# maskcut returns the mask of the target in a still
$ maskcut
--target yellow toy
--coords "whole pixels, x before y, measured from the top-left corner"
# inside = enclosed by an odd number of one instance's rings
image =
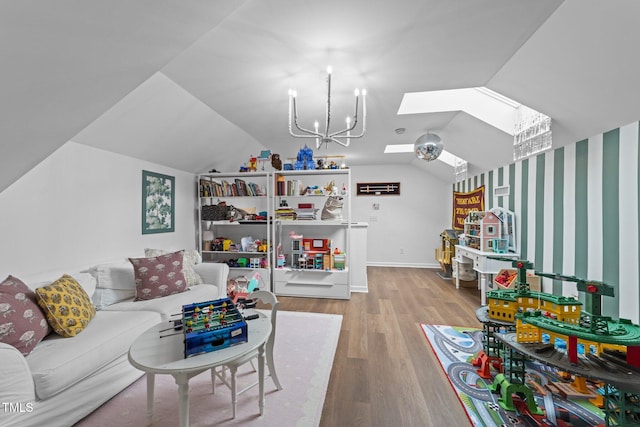
[[[252,155],[249,160],[249,163],[247,168],[249,172],[253,172],[257,171],[257,158]]]

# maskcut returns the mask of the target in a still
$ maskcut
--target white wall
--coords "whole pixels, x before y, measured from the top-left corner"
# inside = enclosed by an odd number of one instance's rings
[[[195,175],[71,142],[68,142],[0,194],[0,281],[10,273],[20,278],[34,278],[45,272],[75,271],[100,262],[122,259],[128,256],[143,256],[145,247],[173,249],[192,249],[196,247]],[[141,194],[142,169],[175,176],[175,232],[142,235]]]
[[[428,174],[413,166],[401,165],[377,165],[373,166],[351,166],[352,178],[352,220],[368,223],[368,265],[440,268],[435,258],[435,248],[440,246],[440,233],[447,228],[451,228],[452,186]],[[400,196],[355,196],[358,182],[401,182],[401,192]],[[373,210],[373,203],[379,204],[379,210]],[[352,252],[358,249],[351,247]]]

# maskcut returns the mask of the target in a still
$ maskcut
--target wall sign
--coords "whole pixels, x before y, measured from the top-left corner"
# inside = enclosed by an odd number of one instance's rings
[[[470,192],[462,193],[464,192],[453,192],[453,206],[452,227],[457,230],[462,230],[464,227],[464,221],[470,211],[484,211],[484,193],[485,187],[482,186]]]
[[[357,183],[357,195],[368,195],[372,196],[389,195],[400,195],[400,182],[384,182],[380,183]]]

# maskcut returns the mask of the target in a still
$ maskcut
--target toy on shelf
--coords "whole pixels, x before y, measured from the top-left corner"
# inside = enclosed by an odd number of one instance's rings
[[[290,265],[292,269],[329,271],[332,270],[344,270],[346,267],[346,254],[337,248],[332,251],[331,240],[326,238],[305,238],[291,230],[289,237],[291,244]],[[285,256],[280,253],[277,254],[277,268],[281,268],[285,267]],[[280,252],[280,245],[277,251]]]
[[[316,165],[313,159],[313,150],[306,145],[299,150],[296,160],[293,167],[294,170],[315,170]]]

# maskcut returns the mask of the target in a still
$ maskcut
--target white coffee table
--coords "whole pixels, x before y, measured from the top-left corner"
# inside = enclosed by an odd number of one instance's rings
[[[266,342],[271,332],[271,322],[264,314],[258,313],[260,318],[248,321],[248,342],[236,345],[212,352],[184,358],[184,338],[182,333],[160,338],[160,335],[172,334],[173,330],[159,332],[172,326],[169,322],[163,322],[151,328],[142,334],[131,346],[128,357],[131,364],[135,367],[145,372],[147,376],[147,422],[151,424],[153,406],[155,374],[168,374],[173,376],[178,386],[179,404],[179,421],[181,427],[187,427],[189,423],[189,390],[188,383],[190,378],[205,371],[231,362],[256,349],[259,351],[258,364],[259,386],[259,413],[263,415],[264,405],[264,354]],[[253,310],[246,310],[245,315],[253,314]]]

